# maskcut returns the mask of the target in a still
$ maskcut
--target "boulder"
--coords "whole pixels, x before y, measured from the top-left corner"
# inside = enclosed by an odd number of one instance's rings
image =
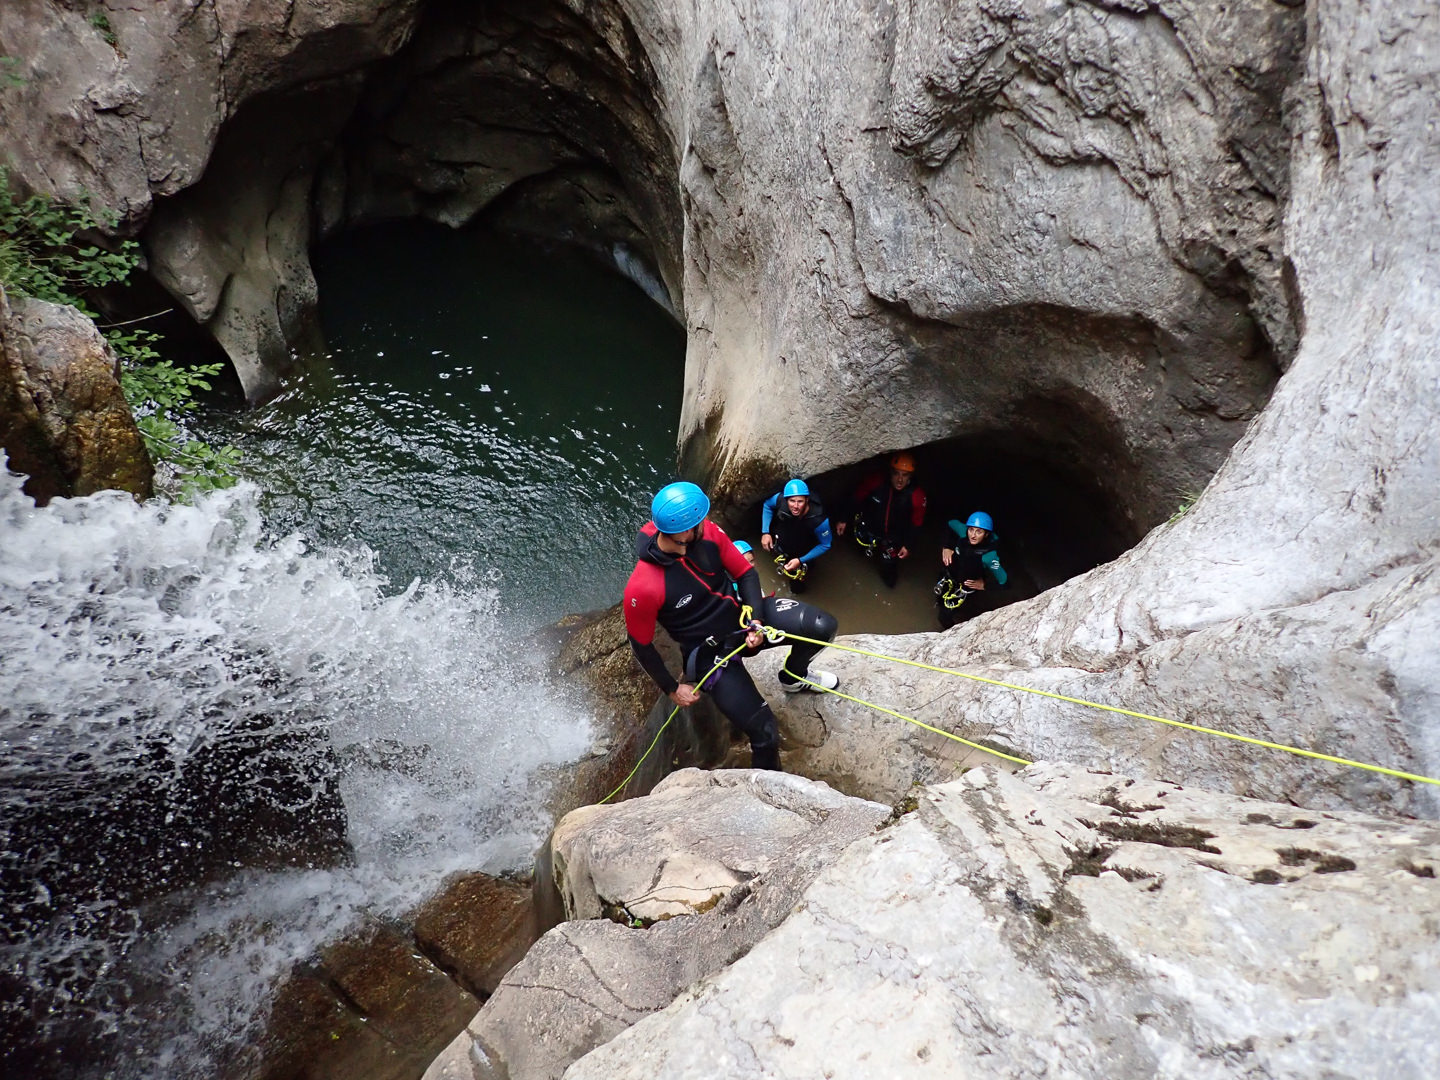
[[[922,792],[917,810],[890,828],[856,841],[812,883],[786,921],[723,972],[706,979],[571,1066],[565,1080],[710,1077],[996,1077],[1313,1076],[1423,1077],[1440,1068],[1433,1032],[1440,1021],[1440,955],[1435,922],[1440,906],[1440,830],[1430,823],[1404,824],[1359,814],[1308,811],[1064,765],[1035,765],[1016,778],[988,766]]]
[[[559,1077],[570,1063],[646,1015],[667,1006],[682,990],[735,960],[787,916],[804,887],[853,840],[872,831],[890,812],[888,807],[839,796],[824,785],[790,775],[746,770],[705,773],[686,769],[664,780],[650,796],[614,806],[588,808],[571,815],[556,832],[557,884],[572,910],[593,913],[634,904],[660,920],[645,928],[600,919],[565,922],[548,932],[509,974],[464,1031],[430,1066],[426,1080],[535,1080]],[[690,900],[667,909],[643,902],[631,888],[642,878],[656,881],[660,891]],[[630,843],[618,842],[627,828]]]
[[[127,491],[142,499],[152,492],[153,466],[119,383],[117,358],[90,320],[74,308],[0,291],[0,442],[11,470],[28,475],[23,491],[42,505],[56,497],[81,496],[112,488]]]

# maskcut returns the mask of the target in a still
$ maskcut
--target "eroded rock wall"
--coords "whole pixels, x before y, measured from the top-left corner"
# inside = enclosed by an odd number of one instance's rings
[[[817,6],[716,4],[693,11],[682,34],[690,80],[680,178],[686,207],[686,292],[691,341],[682,440],[693,468],[708,474],[721,497],[751,497],[759,475],[810,474],[884,450],[957,435],[989,433],[1013,446],[1082,461],[1133,524],[1143,529],[1167,517],[1183,492],[1203,486],[1295,350],[1295,310],[1286,289],[1280,223],[1289,181],[1283,91],[1298,75],[1304,13],[1271,0],[1238,4],[986,2],[960,5],[929,0],[879,4],[839,0]]]
[[[1270,401],[1192,511],[1117,560],[1023,604],[996,612],[942,635],[871,643],[935,664],[1426,775],[1440,770],[1440,438],[1440,262],[1432,244],[1440,208],[1427,192],[1440,163],[1440,135],[1430,119],[1440,88],[1428,57],[1440,52],[1440,25],[1422,2],[1373,5],[1338,0],[1307,7],[1307,79],[1294,91],[1295,131],[1285,242],[1306,316],[1298,353]],[[852,673],[851,692],[890,704],[945,700],[941,715],[964,732],[990,734],[1028,756],[1077,760],[1313,806],[1362,806],[1433,815],[1440,812],[1437,788],[1284,755],[936,675],[841,659],[834,666]],[[824,705],[828,733],[874,723],[846,703]],[[844,735],[830,752],[838,762],[866,740]],[[915,767],[933,751],[906,732],[899,741],[916,746]],[[898,782],[908,767],[897,763],[883,783]]]
[[[411,32],[421,0],[199,0],[166,0],[140,5],[20,0],[0,7],[0,54],[12,60],[0,97],[0,161],[24,188],[72,200],[84,195],[118,215],[120,230],[133,234],[154,221],[144,238],[148,268],[184,311],[216,339],[252,397],[264,395],[290,365],[292,350],[313,328],[315,288],[309,262],[311,188],[315,166],[354,103],[356,72],[400,47]]]

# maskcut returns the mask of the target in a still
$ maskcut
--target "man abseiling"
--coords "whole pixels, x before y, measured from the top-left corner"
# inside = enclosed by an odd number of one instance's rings
[[[744,666],[743,658],[771,646],[760,631],[763,624],[825,642],[832,640],[838,628],[834,616],[792,598],[762,598],[758,574],[721,528],[708,520],[709,501],[703,490],[690,482],[667,484],[651,501],[652,520],[640,528],[635,544],[637,563],[624,590],[623,606],[628,637],[637,659],[655,683],[675,704],[686,708],[699,700],[700,691],[708,692],[721,712],[751,740],[752,767],[780,770],[778,723]],[[794,643],[778,677],[785,691],[835,689],[839,681],[835,674],[808,666],[824,644]],[[669,671],[653,642],[657,623],[675,640],[684,659],[684,670],[678,678]],[[743,642],[746,650],[706,677],[713,665]]]

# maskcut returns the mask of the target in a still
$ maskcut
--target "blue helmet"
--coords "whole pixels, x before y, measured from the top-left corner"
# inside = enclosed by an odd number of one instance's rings
[[[967,527],[976,527],[993,532],[994,528],[992,519],[990,515],[984,512],[977,511],[971,514],[966,523]]]
[[[697,526],[707,516],[710,506],[709,499],[697,485],[687,482],[677,482],[664,486],[654,497],[651,504],[651,516],[659,532],[669,534],[683,533]]]
[[[741,540],[737,540],[733,542],[736,549],[741,552],[742,555],[749,553],[753,550],[752,545],[745,541]]]
[[[787,498],[800,496],[809,497],[810,491],[806,483],[802,479],[794,478],[786,483],[783,490],[783,497]]]

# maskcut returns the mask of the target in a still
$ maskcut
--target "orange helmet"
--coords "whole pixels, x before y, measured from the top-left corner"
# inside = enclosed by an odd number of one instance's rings
[[[890,467],[897,471],[908,473],[915,473],[915,463],[911,454],[907,452],[901,452],[894,455],[890,460]]]

